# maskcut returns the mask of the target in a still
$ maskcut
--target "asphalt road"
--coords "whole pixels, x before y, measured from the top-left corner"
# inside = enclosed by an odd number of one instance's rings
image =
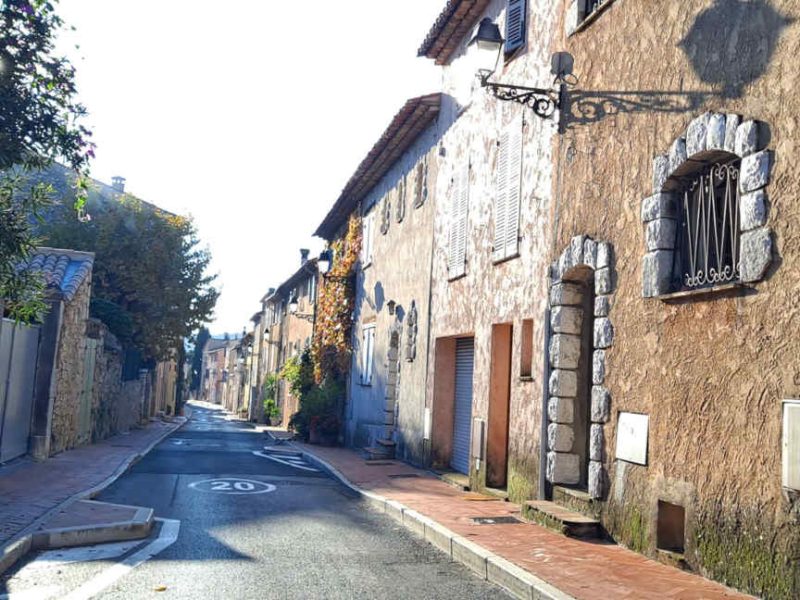
[[[222,411],[196,405],[189,424],[167,438],[97,500],[153,507],[157,517],[181,521],[176,541],[154,557],[140,563],[95,596],[108,599],[175,598],[261,599],[266,598],[442,598],[467,599],[508,597],[503,590],[480,579],[384,515],[372,511],[349,490],[298,457],[283,452],[285,445],[268,447],[270,439],[245,424],[228,421]],[[66,589],[74,589],[84,581],[93,578],[117,558],[110,561],[77,562],[58,571]]]

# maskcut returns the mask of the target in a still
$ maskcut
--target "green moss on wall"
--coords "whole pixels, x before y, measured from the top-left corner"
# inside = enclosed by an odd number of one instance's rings
[[[799,562],[771,549],[768,536],[743,530],[739,521],[733,524],[721,523],[717,520],[697,525],[695,532],[695,539],[697,558],[704,572],[710,577],[738,589],[767,598],[784,599],[792,599],[800,597],[800,569]]]

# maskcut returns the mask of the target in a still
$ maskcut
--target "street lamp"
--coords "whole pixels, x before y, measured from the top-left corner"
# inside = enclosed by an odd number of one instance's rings
[[[313,321],[314,317],[315,316],[311,313],[306,314],[297,312],[299,307],[299,301],[295,293],[291,298],[288,307],[289,313],[298,318],[314,322]]]
[[[486,17],[480,23],[475,35],[468,45],[471,60],[475,66],[482,87],[487,88],[490,93],[500,100],[517,102],[531,108],[538,117],[546,118],[553,114],[556,109],[562,107],[565,90],[564,76],[570,73],[556,73],[556,80],[562,82],[558,90],[537,88],[490,82],[490,77],[496,72],[504,41],[499,28],[490,18]]]
[[[320,273],[324,275],[328,273],[332,266],[332,253],[330,249],[326,248],[320,253],[318,260],[318,268]]]

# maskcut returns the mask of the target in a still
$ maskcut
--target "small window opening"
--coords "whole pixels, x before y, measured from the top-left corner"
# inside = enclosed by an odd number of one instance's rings
[[[520,377],[528,378],[532,376],[533,344],[533,319],[524,319],[522,323],[521,356]]]
[[[657,549],[683,554],[684,550],[685,528],[685,511],[684,507],[667,502],[659,500],[658,505],[657,534]]]

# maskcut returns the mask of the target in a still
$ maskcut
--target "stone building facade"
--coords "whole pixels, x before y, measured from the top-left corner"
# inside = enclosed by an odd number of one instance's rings
[[[349,444],[367,448],[375,456],[396,456],[421,464],[425,459],[425,394],[427,373],[430,288],[436,177],[436,151],[439,138],[438,118],[442,97],[439,93],[410,99],[405,103],[355,172],[316,233],[330,241],[345,226],[354,211],[362,217],[362,251],[357,269],[353,318],[353,349],[345,417],[345,439]]]
[[[546,326],[547,270],[552,242],[551,190],[554,182],[551,146],[556,121],[537,117],[532,110],[515,103],[501,102],[482,89],[472,66],[468,45],[477,24],[486,17],[497,24],[508,39],[507,19],[517,4],[497,0],[489,2],[448,2],[419,52],[443,67],[443,101],[433,247],[431,307],[431,339],[427,399],[432,414],[431,465],[467,475],[473,488],[494,489],[518,502],[536,496],[539,490],[541,441],[543,339]],[[494,80],[548,88],[554,79],[550,71],[549,44],[557,12],[552,2],[524,2],[521,27],[524,43],[508,54],[504,48]]]
[[[551,186],[557,223],[551,277],[551,311],[565,334],[585,337],[550,342],[551,391],[555,406],[547,421],[552,444],[546,464],[553,488],[582,488],[588,496],[571,495],[578,507],[596,513],[612,537],[649,555],[679,562],[742,590],[770,597],[791,598],[800,595],[800,509],[796,478],[800,450],[792,444],[791,400],[800,394],[798,368],[792,360],[800,267],[797,239],[799,182],[794,169],[798,75],[793,66],[800,42],[798,4],[788,1],[692,0],[680,3],[655,3],[642,0],[608,0],[590,13],[580,0],[556,2],[557,34],[549,49],[572,53],[577,82],[562,116],[563,134],[553,137],[553,155],[558,175]],[[560,395],[589,409],[588,419],[562,414]],[[566,345],[572,345],[569,368],[558,369]],[[571,457],[588,453],[588,461]]]

